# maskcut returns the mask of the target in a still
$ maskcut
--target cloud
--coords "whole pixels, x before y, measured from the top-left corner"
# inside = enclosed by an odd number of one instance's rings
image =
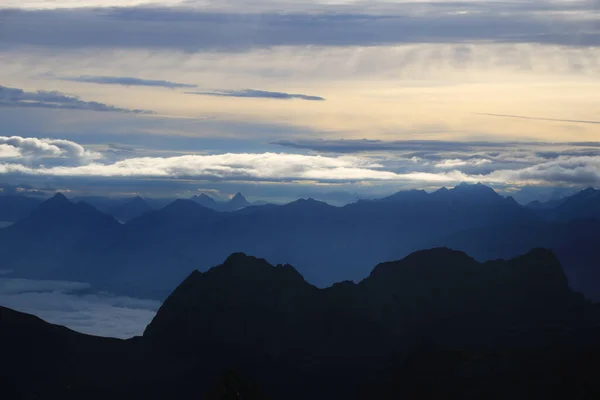
[[[531,120],[546,121],[565,122],[569,123],[590,124],[600,124],[600,121],[590,120],[561,119],[553,118],[536,117],[506,114],[481,113],[477,113],[477,115],[482,115],[487,116],[509,118]]]
[[[55,91],[43,91],[29,92],[16,88],[0,86],[0,107],[23,108],[40,108],[57,109],[80,110],[142,114],[152,114],[152,111],[142,110],[136,110],[120,108],[97,102],[84,101],[75,96],[65,94]]]
[[[103,157],[100,153],[88,150],[76,142],[60,139],[51,139],[25,138],[18,136],[0,136],[0,161],[5,161],[10,160],[23,162],[29,165],[52,164],[57,164],[78,165],[85,164]]]
[[[399,178],[392,172],[379,170],[380,165],[366,159],[348,156],[334,157],[313,156],[279,153],[226,153],[214,155],[190,155],[167,157],[141,157],[127,159],[110,164],[91,163],[86,165],[71,167],[32,168],[16,163],[8,163],[0,164],[0,174],[16,174],[69,177],[95,177],[186,178],[221,180],[273,180],[277,181],[298,179],[303,180],[382,180]]]
[[[196,92],[185,92],[188,94],[203,95],[212,96],[227,97],[250,98],[274,99],[281,100],[285,100],[296,99],[312,101],[325,101],[323,97],[300,94],[296,94],[281,92],[266,91],[262,90],[244,89],[246,90],[228,90],[218,91]]]
[[[160,305],[159,301],[132,298],[124,296],[117,296],[107,293],[92,293],[89,284],[80,282],[34,280],[22,279],[0,278],[0,304],[19,311],[33,314],[49,322],[66,326],[79,332],[102,336],[126,338],[142,334],[144,329],[154,316]]]
[[[493,2],[483,1],[461,2],[427,2],[423,4],[408,2],[384,2],[379,6],[366,1],[345,6],[324,4],[290,8],[291,4],[282,5],[273,2],[262,7],[242,1],[238,7],[162,7],[158,6],[37,10],[14,10],[0,11],[1,33],[0,46],[12,47],[25,45],[68,48],[134,48],[169,48],[189,51],[214,50],[235,51],[276,46],[349,46],[353,45],[366,46],[405,43],[462,43],[470,41],[482,41],[502,43],[546,43],[570,46],[592,46],[600,44],[600,36],[595,26],[597,22],[594,5],[583,1],[566,4],[555,2]]]
[[[160,87],[173,89],[180,88],[192,88],[197,87],[197,85],[180,83],[163,80],[151,80],[132,77],[122,77],[100,76],[82,75],[78,77],[63,77],[58,79],[66,81],[89,83],[110,85],[133,86],[139,86]]]
[[[132,188],[136,182],[159,181],[167,191],[167,182],[212,182],[244,184],[250,182],[336,185],[351,183],[374,185],[406,185],[427,187],[465,182],[481,182],[494,185],[578,185],[595,186],[600,183],[600,155],[591,151],[597,148],[560,143],[524,143],[444,142],[409,141],[408,143],[393,142],[392,151],[365,152],[365,154],[320,155],[265,152],[245,153],[191,154],[164,156],[136,156],[135,152],[122,154],[123,158],[115,161],[106,157],[94,158],[77,157],[84,149],[69,153],[76,159],[71,162],[67,159],[55,164],[36,162],[27,163],[24,159],[12,158],[0,161],[0,174],[9,180],[57,179],[61,187],[68,187],[70,182],[82,182],[106,185],[112,181],[113,185]],[[33,139],[34,144],[51,145],[48,138],[38,143]],[[52,158],[54,151],[43,148],[40,152],[46,151]],[[17,143],[24,142],[27,138],[18,138]]]
[[[455,169],[458,167],[469,166],[473,166],[477,167],[486,164],[492,163],[492,161],[488,159],[473,159],[469,160],[457,159],[447,159],[435,164],[435,167],[443,169]]]
[[[44,280],[37,280],[19,279],[15,278],[13,279],[0,279],[0,294],[13,294],[33,292],[75,292],[89,289],[91,285],[81,282],[62,281]]]
[[[582,186],[596,186],[600,185],[600,156],[561,156],[556,159],[538,164],[518,170],[503,170],[495,171],[490,175],[492,179],[500,181],[513,182],[535,183],[572,184]]]

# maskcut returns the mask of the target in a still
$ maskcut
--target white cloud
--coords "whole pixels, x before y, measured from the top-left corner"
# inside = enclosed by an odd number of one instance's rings
[[[28,164],[36,165],[46,163],[65,163],[69,165],[79,165],[88,163],[101,158],[100,154],[96,152],[88,150],[79,144],[71,141],[59,139],[51,139],[25,138],[18,136],[0,136],[0,159],[16,159]]]
[[[267,152],[261,153],[188,154],[165,157],[131,157],[112,162],[102,159],[100,154],[92,153],[77,143],[63,140],[22,138],[0,138],[0,142],[19,150],[20,158],[6,158],[0,162],[0,174],[39,177],[130,180],[141,179],[247,182],[317,182],[321,183],[350,182],[370,182],[374,184],[402,183],[443,184],[478,181],[491,184],[538,184],[597,185],[600,181],[600,155],[593,146],[528,144],[529,150],[522,149],[514,143],[508,143],[504,147],[496,145],[477,151],[463,149],[469,144],[444,143],[436,142],[437,149],[429,150],[421,143],[397,154],[381,152],[376,155],[315,155]],[[54,165],[41,162],[47,160],[54,161]],[[29,162],[32,157],[36,162]]]
[[[487,159],[472,159],[468,160],[458,159],[447,159],[434,165],[438,168],[445,169],[449,169],[458,167],[469,166],[479,166],[493,162]]]

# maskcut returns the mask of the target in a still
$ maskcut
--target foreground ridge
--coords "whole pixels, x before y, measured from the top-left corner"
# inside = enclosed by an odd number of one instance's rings
[[[600,388],[594,361],[600,354],[600,315],[598,308],[570,289],[557,257],[549,250],[537,249],[514,259],[480,263],[464,253],[441,247],[414,253],[401,260],[378,264],[367,278],[357,283],[343,281],[322,290],[308,283],[290,264],[273,266],[265,260],[240,253],[231,254],[222,264],[202,273],[194,270],[169,296],[141,337],[125,341],[83,335],[4,308],[0,308],[0,347],[6,361],[1,380],[11,398],[38,396],[46,398],[189,398],[226,399],[232,392],[249,399],[415,398],[593,398]]]

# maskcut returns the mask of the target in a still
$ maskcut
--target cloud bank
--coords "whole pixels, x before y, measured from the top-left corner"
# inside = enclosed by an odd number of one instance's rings
[[[229,90],[217,91],[195,92],[185,92],[188,94],[202,95],[224,97],[251,98],[273,99],[278,100],[288,100],[297,99],[311,101],[325,101],[323,97],[300,94],[296,94],[290,93],[248,89],[242,90]]]
[[[151,111],[143,110],[120,108],[97,102],[89,101],[84,101],[75,96],[68,95],[55,91],[45,91],[27,92],[21,89],[0,86],[0,107],[17,108],[43,108],[56,109],[79,110],[141,114],[151,114]]]
[[[152,156],[135,157],[135,153],[125,153],[123,160],[107,161],[74,142],[13,137],[0,140],[14,152],[39,157],[38,162],[27,162],[26,156],[8,158],[0,161],[0,175],[16,177],[99,179],[154,179],[167,181],[188,180],[222,182],[292,182],[342,183],[397,184],[407,183],[424,186],[438,184],[442,185],[463,182],[482,182],[494,185],[579,185],[596,186],[600,184],[600,150],[597,143],[554,144],[540,143],[434,142],[420,141],[390,142],[391,151],[382,151],[386,142],[370,141],[339,141],[351,145],[349,151],[356,154],[298,154],[279,152],[249,153],[189,154],[164,157]],[[41,164],[39,158],[57,156],[61,164]],[[363,153],[356,152],[357,146],[365,145]],[[325,148],[329,149],[333,141],[329,141]],[[370,152],[375,144],[378,151]]]
[[[2,277],[0,281],[0,304],[19,311],[33,314],[51,323],[59,324],[83,333],[109,337],[128,338],[142,334],[144,329],[154,316],[160,305],[159,301],[139,299],[129,297],[112,295],[108,293],[91,293],[89,284],[80,282],[34,280],[6,278]]]

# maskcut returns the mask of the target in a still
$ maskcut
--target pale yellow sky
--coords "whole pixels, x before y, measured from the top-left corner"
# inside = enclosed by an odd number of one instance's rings
[[[327,137],[395,139],[463,139],[566,141],[600,141],[600,124],[580,123],[571,121],[600,121],[600,49],[536,45],[444,45],[424,44],[370,48],[300,48],[281,47],[245,52],[188,54],[168,52],[64,52],[48,57],[46,52],[13,52],[0,54],[0,60],[6,67],[0,71],[0,81],[27,90],[54,90],[121,107],[153,110],[159,114],[291,125],[312,129]],[[161,79],[198,85],[193,89],[172,89],[94,84],[63,81],[56,77],[76,77],[81,75],[130,76],[146,79]],[[187,91],[236,90],[255,89],[320,96],[327,101],[280,100],[189,95]],[[563,121],[503,118],[480,115],[487,113],[559,119]],[[466,59],[456,57],[457,48],[470,54]],[[203,136],[206,132],[191,132],[184,134]]]

